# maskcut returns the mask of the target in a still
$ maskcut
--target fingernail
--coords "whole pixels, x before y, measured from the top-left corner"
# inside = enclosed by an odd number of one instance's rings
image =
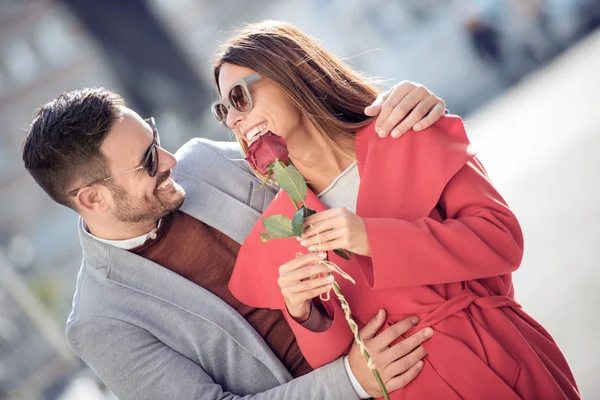
[[[395,138],[399,138],[404,132],[398,129],[394,129],[391,134],[392,137]]]
[[[319,258],[324,259],[328,256],[327,255],[325,252],[320,252],[319,254]]]
[[[413,128],[413,130],[418,131],[422,129],[422,125],[418,123],[419,124],[416,124]]]
[[[424,332],[425,337],[427,337],[428,338],[433,336],[433,332],[434,333],[432,328],[426,328]]]
[[[380,309],[378,312],[376,317],[378,318],[378,319],[383,317],[383,313],[384,313],[383,309]]]
[[[303,246],[306,246],[307,242],[304,240],[303,240],[299,243]]]
[[[302,241],[302,238],[298,236],[298,237],[295,238],[299,241]]]
[[[424,363],[422,362],[424,361],[419,360],[415,365],[417,369],[421,369],[422,368]]]
[[[312,252],[312,251],[316,251],[317,249],[317,247],[315,246],[310,246],[309,248],[308,246],[308,250]]]
[[[326,281],[328,282],[332,282],[334,280],[334,276],[333,275],[329,275],[326,277]]]
[[[380,137],[384,137],[387,133],[382,129],[380,128],[376,128],[376,131]]]
[[[412,317],[411,320],[411,322],[416,325],[419,321],[419,318],[415,316],[416,317]]]

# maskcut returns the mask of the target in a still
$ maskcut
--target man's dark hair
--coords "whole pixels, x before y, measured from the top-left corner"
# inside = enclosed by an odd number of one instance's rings
[[[123,116],[119,106],[125,106],[123,98],[112,91],[102,88],[88,88],[64,93],[37,110],[27,132],[22,149],[22,156],[26,168],[38,184],[54,201],[74,209],[74,203],[68,192],[77,186],[110,176],[110,169],[107,160],[101,152],[100,148],[108,133],[115,123],[121,120]]]

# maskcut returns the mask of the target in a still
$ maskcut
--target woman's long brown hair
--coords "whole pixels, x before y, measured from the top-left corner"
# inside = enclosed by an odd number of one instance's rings
[[[374,101],[378,94],[376,88],[363,76],[322,47],[317,41],[311,38],[292,25],[277,21],[265,21],[260,23],[250,24],[244,27],[225,43],[215,57],[213,64],[213,74],[217,90],[221,96],[218,80],[221,66],[226,63],[249,68],[270,79],[286,92],[299,108],[333,146],[342,151],[340,143],[355,134],[357,130],[369,123],[372,118],[364,115],[364,109]],[[245,154],[247,150],[246,144],[240,141]]]

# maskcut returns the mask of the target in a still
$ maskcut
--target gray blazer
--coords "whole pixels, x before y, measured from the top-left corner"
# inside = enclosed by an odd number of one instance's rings
[[[98,241],[83,232],[83,221],[79,222],[83,259],[73,302],[73,309],[67,323],[67,339],[75,353],[88,364],[121,400],[168,399],[357,399],[347,375],[341,359],[294,380],[262,339],[240,315],[219,298],[190,281],[155,263],[129,252]],[[242,242],[274,194],[268,189],[254,190],[261,184],[249,171],[236,144],[194,139],[182,147],[176,154],[179,163],[174,170],[174,177],[187,191],[182,211],[220,230],[238,242]]]

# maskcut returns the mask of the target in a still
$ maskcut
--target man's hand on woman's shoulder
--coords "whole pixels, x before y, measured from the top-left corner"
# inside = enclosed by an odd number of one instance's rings
[[[376,125],[376,130],[380,137],[386,137],[391,133],[392,138],[398,138],[411,129],[417,131],[425,129],[432,125],[446,113],[446,103],[423,86],[409,81],[401,81],[389,90],[379,95],[372,105],[365,108],[365,114],[369,116],[377,116]]]

